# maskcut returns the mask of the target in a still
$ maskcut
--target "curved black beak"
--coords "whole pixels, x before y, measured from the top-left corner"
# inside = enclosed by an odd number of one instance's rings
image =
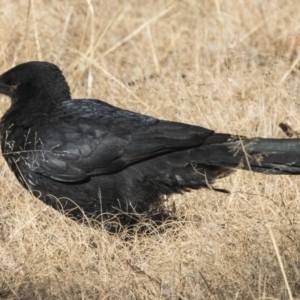
[[[12,88],[11,86],[4,83],[2,79],[2,76],[0,76],[0,93],[3,94],[7,95],[8,96],[12,96]]]

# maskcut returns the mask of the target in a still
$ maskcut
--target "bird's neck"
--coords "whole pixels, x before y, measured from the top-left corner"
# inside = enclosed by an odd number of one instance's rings
[[[13,103],[1,119],[1,129],[6,128],[11,126],[16,127],[25,127],[30,128],[36,126],[51,115],[60,105],[63,101],[60,102],[56,101],[57,102],[52,101],[46,97],[45,99],[50,101],[40,102],[33,100],[25,104]]]

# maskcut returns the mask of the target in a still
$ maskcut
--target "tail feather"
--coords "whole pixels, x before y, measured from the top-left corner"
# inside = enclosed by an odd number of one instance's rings
[[[269,174],[300,174],[300,139],[282,139],[260,138],[254,138],[248,139],[244,137],[232,136],[220,134],[215,134],[212,138],[207,140],[207,142],[199,148],[191,150],[191,157],[194,162],[209,166],[217,166],[231,168],[235,168]]]

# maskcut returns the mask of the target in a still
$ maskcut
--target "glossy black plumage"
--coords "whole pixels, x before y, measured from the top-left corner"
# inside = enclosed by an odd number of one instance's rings
[[[77,218],[82,218],[83,214],[94,219],[108,218],[117,213],[122,224],[130,223],[130,214],[147,212],[162,196],[203,187],[210,187],[216,178],[228,175],[233,168],[250,169],[259,172],[274,174],[300,174],[299,145],[300,139],[264,139],[260,138],[248,139],[228,134],[216,134],[212,130],[186,124],[159,120],[154,118],[114,107],[102,101],[89,99],[72,100],[68,86],[61,72],[55,65],[45,62],[29,62],[17,66],[1,75],[0,80],[0,92],[11,97],[13,103],[1,119],[1,141],[2,153],[15,175],[25,188],[32,190],[34,195],[55,208],[60,209]]]

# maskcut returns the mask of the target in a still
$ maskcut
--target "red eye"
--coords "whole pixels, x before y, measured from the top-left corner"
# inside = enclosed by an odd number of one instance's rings
[[[12,83],[11,86],[13,89],[17,89],[18,85],[14,83]]]

